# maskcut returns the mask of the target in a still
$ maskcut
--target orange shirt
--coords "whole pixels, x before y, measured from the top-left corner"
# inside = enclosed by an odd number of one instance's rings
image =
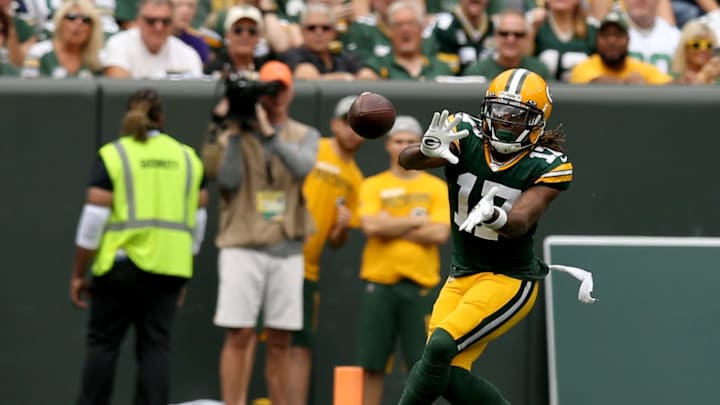
[[[632,73],[637,72],[644,78],[648,84],[666,84],[672,81],[672,77],[664,73],[652,65],[627,56],[624,69],[620,71],[612,70],[606,67],[603,63],[599,54],[593,54],[590,58],[578,64],[572,69],[569,80],[570,83],[579,84],[586,84],[601,76],[610,76],[619,79],[625,79]]]

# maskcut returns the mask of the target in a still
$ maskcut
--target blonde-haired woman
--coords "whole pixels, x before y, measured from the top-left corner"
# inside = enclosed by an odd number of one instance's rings
[[[581,0],[546,0],[547,15],[545,20],[536,33],[534,54],[546,65],[551,75],[551,79],[561,81],[567,81],[570,71],[577,64],[588,58],[595,50],[595,40],[597,28],[591,24]]]
[[[86,78],[92,77],[101,73],[101,67],[99,54],[103,44],[102,24],[93,3],[88,0],[68,0],[55,12],[54,21],[55,30],[52,38],[38,43],[31,47],[24,61],[21,73],[22,77],[30,77],[47,76],[57,78],[75,77]]]
[[[713,30],[706,24],[698,20],[690,20],[682,29],[680,40],[672,61],[672,71],[677,83],[686,84],[720,84],[720,56],[715,56],[713,50],[719,46]]]

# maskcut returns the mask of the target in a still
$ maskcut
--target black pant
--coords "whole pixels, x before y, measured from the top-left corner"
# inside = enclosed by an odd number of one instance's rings
[[[90,290],[90,307],[82,385],[77,405],[107,405],[110,401],[117,362],[121,344],[130,325],[134,325],[136,337],[135,354],[137,364],[137,370],[134,405],[167,405],[169,401],[170,357],[170,341],[171,329],[176,311],[179,292],[186,279],[175,277],[155,275],[141,270],[130,261],[126,260],[115,264],[109,272],[102,276],[93,278]]]

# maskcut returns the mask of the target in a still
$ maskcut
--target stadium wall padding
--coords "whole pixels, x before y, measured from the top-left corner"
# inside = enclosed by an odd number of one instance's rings
[[[210,112],[222,92],[214,81],[34,80],[2,79],[0,83],[0,117],[4,138],[2,174],[6,189],[2,212],[2,244],[6,259],[0,291],[0,348],[0,367],[7,375],[0,383],[1,402],[9,404],[73,404],[79,385],[87,313],[71,307],[68,292],[76,224],[81,211],[89,170],[98,146],[117,137],[128,95],[141,86],[157,87],[166,103],[166,132],[199,149]],[[562,123],[568,139],[566,149],[576,171],[573,186],[559,197],[541,221],[537,239],[538,254],[543,236],[554,234],[593,235],[712,236],[720,235],[720,192],[715,185],[713,167],[720,145],[717,128],[720,100],[718,88],[613,86],[579,87],[552,84],[555,104],[549,128]],[[224,332],[212,324],[217,286],[215,235],[217,228],[217,196],[211,183],[210,217],[207,235],[184,306],[179,311],[174,333],[172,403],[202,398],[219,399],[218,361]],[[338,250],[327,249],[322,260],[320,327],[316,347],[312,405],[332,404],[332,366],[354,364],[361,283],[357,276],[364,237],[354,230],[348,245]],[[343,96],[368,91],[380,92],[394,102],[398,113],[414,115],[425,127],[436,110],[479,112],[484,84],[446,84],[415,82],[306,82],[297,84],[290,115],[329,134],[328,122],[336,101]],[[543,293],[529,317],[492,345],[475,365],[475,371],[501,388],[514,405],[544,405],[548,404]],[[115,404],[131,403],[133,384],[133,334],[124,344],[114,395]],[[366,141],[356,160],[367,176],[385,169],[388,163],[382,140]],[[387,379],[385,405],[396,404],[404,379],[398,369]],[[265,357],[261,346],[251,386],[251,399],[266,395],[261,372]],[[595,272],[596,292],[601,296],[603,287],[602,269],[589,269]],[[450,244],[442,248],[444,272],[449,268]],[[680,291],[672,298],[682,303],[681,295],[693,293]],[[628,282],[648,282],[653,280],[636,280],[628,274]]]

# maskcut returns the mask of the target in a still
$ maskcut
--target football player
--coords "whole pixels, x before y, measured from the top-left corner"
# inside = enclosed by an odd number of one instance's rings
[[[490,342],[505,333],[527,315],[536,300],[540,280],[547,275],[549,268],[567,271],[583,282],[579,298],[584,302],[593,302],[591,274],[580,269],[548,265],[534,254],[533,242],[538,220],[557,196],[571,184],[574,168],[561,147],[565,137],[560,129],[544,130],[552,109],[552,99],[546,82],[537,74],[525,69],[510,69],[500,74],[489,84],[479,118],[463,112],[448,118],[448,111],[436,112],[421,142],[405,148],[398,159],[407,170],[444,167],[452,213],[451,221],[453,244],[451,273],[437,298],[429,325],[429,333],[422,359],[414,366],[399,405],[431,404],[440,394],[453,404],[481,403],[487,405],[508,404],[501,393],[489,382],[470,373],[471,366]]]

